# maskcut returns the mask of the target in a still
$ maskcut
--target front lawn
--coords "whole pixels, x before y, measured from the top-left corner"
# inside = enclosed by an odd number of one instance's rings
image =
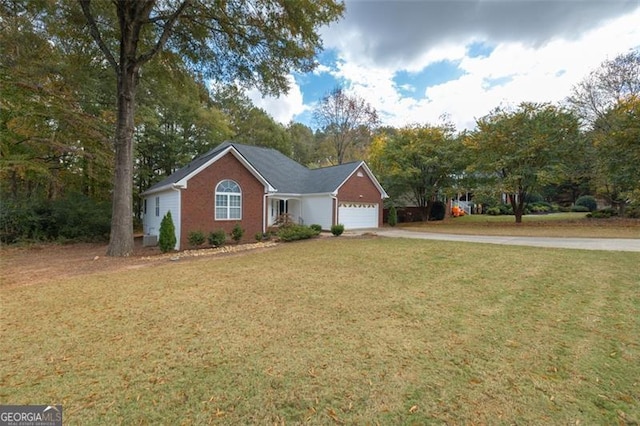
[[[640,238],[640,220],[623,218],[599,219],[587,218],[585,213],[551,213],[553,214],[525,215],[521,224],[516,224],[514,216],[506,215],[497,216],[485,215],[469,215],[455,218],[451,217],[441,221],[404,223],[397,225],[404,229],[433,232],[461,234],[507,236],[559,237],[606,238]]]
[[[640,420],[640,254],[627,253],[531,248],[402,239],[341,237],[286,244],[263,251],[235,256],[160,262],[139,269],[100,273],[44,284],[0,288],[0,404],[63,404],[65,424],[377,424],[622,424]]]

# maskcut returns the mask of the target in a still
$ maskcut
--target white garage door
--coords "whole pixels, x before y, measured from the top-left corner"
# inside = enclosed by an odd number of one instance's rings
[[[353,229],[374,228],[378,228],[378,204],[374,203],[369,203],[343,202],[339,204],[338,214],[339,222],[345,226],[345,229]]]

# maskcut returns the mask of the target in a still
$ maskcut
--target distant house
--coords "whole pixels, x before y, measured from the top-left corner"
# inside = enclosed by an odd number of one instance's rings
[[[176,249],[187,247],[188,236],[191,231],[201,231],[205,233],[222,229],[229,233],[238,222],[245,231],[245,240],[253,239],[257,233],[264,232],[276,223],[280,215],[285,215],[295,222],[306,225],[319,224],[324,229],[330,229],[333,224],[342,223],[346,229],[376,228],[382,225],[382,200],[388,196],[364,161],[317,169],[309,169],[273,149],[244,145],[231,142],[225,142],[143,192],[143,225],[145,235],[159,235],[160,222],[167,211],[171,211],[175,226],[177,240]]]

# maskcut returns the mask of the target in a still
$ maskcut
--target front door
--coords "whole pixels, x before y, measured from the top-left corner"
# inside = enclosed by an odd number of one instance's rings
[[[288,212],[288,204],[287,200],[271,199],[271,217],[270,224],[278,224],[281,219],[282,221],[282,215],[287,214]]]

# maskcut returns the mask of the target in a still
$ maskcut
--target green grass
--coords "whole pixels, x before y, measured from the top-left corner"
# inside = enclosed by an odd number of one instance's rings
[[[571,212],[569,213],[552,213],[535,215],[537,214],[523,215],[523,223],[542,222],[565,221],[578,221],[586,218],[587,213],[577,212]],[[462,223],[513,223],[515,220],[515,216],[511,215],[500,215],[494,216],[484,214],[486,215],[468,215],[457,218],[455,220]]]
[[[640,420],[640,254],[547,249],[381,238],[326,238],[239,256],[169,262],[117,273],[104,273],[47,284],[0,289],[2,337],[0,344],[0,404],[63,403],[66,424],[263,424],[284,423],[337,424],[615,424]]]
[[[443,221],[408,223],[398,224],[403,229],[445,233],[481,235],[513,236],[556,237],[614,238],[640,238],[640,219],[591,219],[586,217],[586,213],[553,213],[541,215],[524,215],[522,224],[516,224],[514,216],[506,215],[497,216],[483,215],[471,215],[455,218],[448,218]]]

